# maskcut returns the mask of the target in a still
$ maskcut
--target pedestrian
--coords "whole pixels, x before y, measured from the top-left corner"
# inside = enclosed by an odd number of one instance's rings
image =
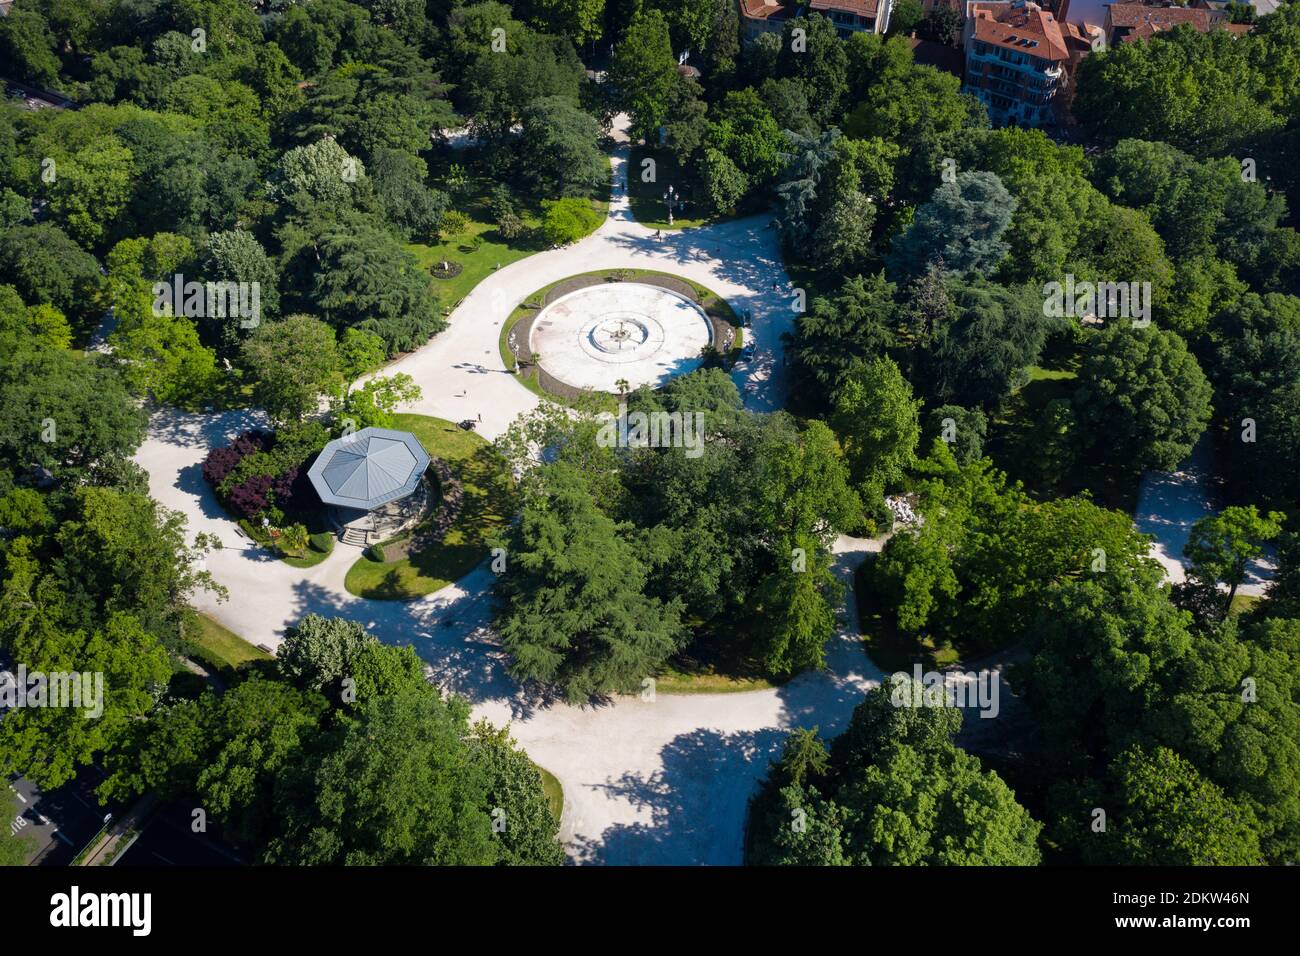
[[[482,416],[481,412],[479,413],[478,414],[478,422],[482,424]]]

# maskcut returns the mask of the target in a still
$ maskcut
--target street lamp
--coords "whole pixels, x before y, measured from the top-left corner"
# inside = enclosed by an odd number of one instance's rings
[[[674,206],[681,207],[685,202],[676,191],[674,187],[670,185],[664,193],[663,198],[667,207],[668,224],[671,228],[674,222],[673,215]]]

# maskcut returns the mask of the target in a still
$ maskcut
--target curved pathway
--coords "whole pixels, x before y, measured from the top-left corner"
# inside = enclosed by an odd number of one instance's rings
[[[1212,484],[1216,473],[1214,448],[1207,432],[1196,444],[1190,457],[1173,472],[1148,471],[1142,478],[1134,519],[1138,530],[1152,536],[1151,556],[1163,566],[1170,583],[1177,584],[1185,582],[1188,563],[1184,553],[1192,525],[1201,518],[1217,513],[1222,506],[1216,502]],[[1275,548],[1268,546],[1263,557],[1249,563],[1247,580],[1238,588],[1238,595],[1262,596],[1277,569]]]
[[[881,542],[842,538],[836,542],[836,570],[848,585],[839,632],[827,645],[827,671],[802,675],[780,688],[745,693],[620,697],[581,707],[530,696],[505,674],[503,655],[488,627],[492,574],[485,567],[427,598],[411,602],[364,601],[345,592],[343,578],[360,550],[340,544],[326,561],[310,569],[293,569],[243,538],[202,479],[200,465],[209,448],[260,421],[256,412],[192,415],[169,409],[154,413],[148,438],[135,458],[149,473],[151,494],[165,506],[185,513],[191,533],[214,533],[225,545],[207,558],[208,569],[229,591],[228,602],[199,594],[195,604],[247,640],[275,648],[287,625],[310,612],[359,620],[386,643],[414,645],[440,684],[470,699],[476,716],[512,725],[512,733],[534,760],[561,780],[566,800],[560,833],[574,861],[622,864],[741,863],[746,802],[789,727],[819,725],[824,735],[836,733],[870,685],[882,677],[862,651],[851,584],[852,569]],[[517,261],[481,281],[455,311],[445,332],[384,370],[408,372],[420,385],[424,397],[407,410],[454,420],[483,417],[478,431],[491,439],[539,401],[502,366],[498,346],[501,323],[526,296],[561,277],[605,268],[649,268],[684,276],[724,296],[737,311],[752,311],[755,357],[733,372],[748,408],[768,411],[784,404],[781,334],[793,324],[792,299],[774,231],[762,216],[665,234],[661,239],[632,219],[625,188],[629,148],[621,116],[613,158],[614,188],[607,221],[583,241]]]

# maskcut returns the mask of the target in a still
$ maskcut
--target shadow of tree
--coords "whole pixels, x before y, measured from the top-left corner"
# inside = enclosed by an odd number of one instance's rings
[[[736,865],[743,860],[743,826],[748,800],[780,749],[786,733],[778,728],[728,733],[705,728],[677,736],[660,751],[662,768],[647,776],[627,774],[595,788],[629,803],[649,819],[631,824],[619,824],[605,830],[598,839],[581,841],[574,851],[577,862],[611,865]]]

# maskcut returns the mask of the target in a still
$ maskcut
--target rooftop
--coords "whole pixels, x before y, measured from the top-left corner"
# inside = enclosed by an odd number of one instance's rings
[[[414,435],[408,432],[370,427],[326,444],[309,471],[309,478],[323,503],[362,510],[371,510],[385,503],[407,496],[417,487],[430,459]]]
[[[1033,57],[1050,61],[1061,61],[1069,58],[1061,28],[1054,16],[1034,3],[1018,0],[1014,3],[996,2],[971,2],[967,13],[973,22],[973,36],[979,41],[1002,48],[1022,52]]]
[[[784,10],[784,4],[773,0],[740,0],[741,14],[752,19],[766,19]]]
[[[1211,24],[1210,14],[1208,10],[1179,7],[1156,7],[1133,3],[1135,4],[1111,4],[1108,10],[1108,22],[1114,34],[1111,41],[1123,43],[1150,37],[1157,33],[1173,29],[1181,24],[1189,24],[1200,32],[1208,32]]]
[[[877,16],[879,4],[877,0],[810,0],[809,7],[814,11],[838,11],[852,13],[858,16],[873,18]]]

